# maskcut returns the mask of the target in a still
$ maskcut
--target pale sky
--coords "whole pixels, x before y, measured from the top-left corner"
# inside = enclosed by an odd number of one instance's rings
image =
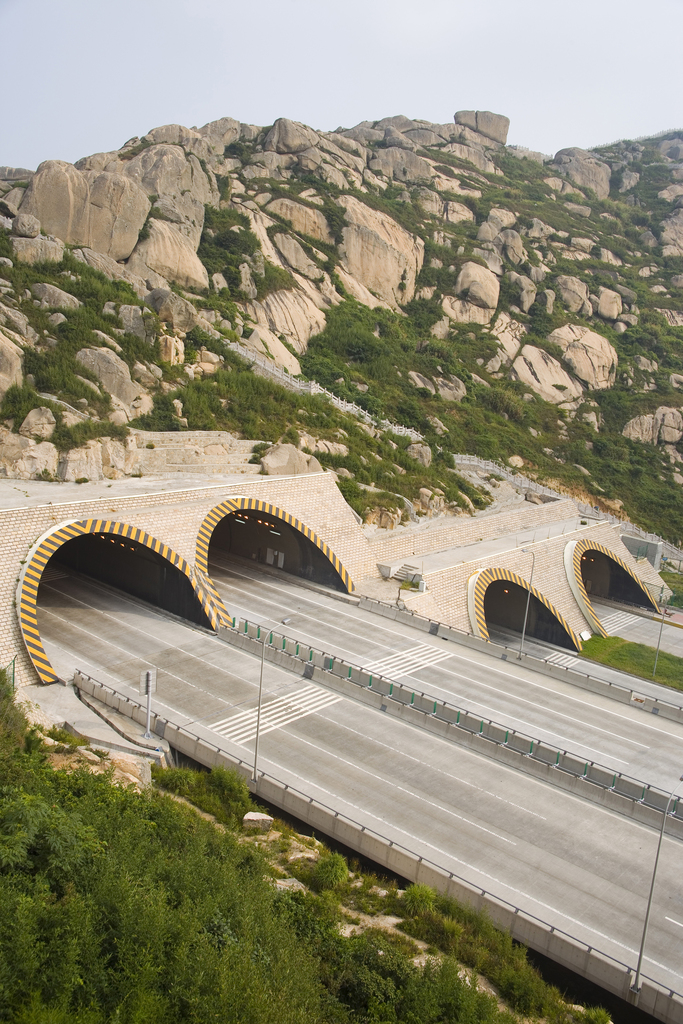
[[[509,142],[550,153],[567,146],[585,147],[683,126],[683,93],[679,53],[683,30],[683,0],[431,0],[409,3],[404,0],[261,0],[257,3],[207,0],[0,0],[1,77],[0,164],[33,168],[45,158],[72,161],[95,152],[118,148],[129,138],[168,122],[199,126],[222,115],[265,126],[281,115],[327,130],[397,114],[447,123],[458,109],[488,109],[511,117]]]

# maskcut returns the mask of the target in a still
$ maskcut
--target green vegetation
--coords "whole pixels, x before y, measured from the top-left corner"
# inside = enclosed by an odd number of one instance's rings
[[[669,602],[669,606],[679,608],[683,607],[683,576],[679,573],[662,571],[660,574],[663,580],[673,592]]]
[[[37,730],[29,728],[0,672],[0,1011],[1,1019],[18,1024],[144,1024],[221,1021],[260,1024],[345,1024],[354,1021],[415,1024],[516,1024],[516,1014],[544,1016],[550,1024],[607,1024],[597,1009],[578,1016],[528,963],[525,951],[481,916],[427,890],[418,901],[400,897],[394,885],[380,892],[372,875],[353,883],[343,856],[325,851],[316,864],[297,861],[299,873],[318,877],[321,894],[277,891],[269,879],[278,874],[274,853],[287,850],[292,833],[283,825],[273,852],[241,835],[236,823],[250,801],[243,781],[232,772],[177,769],[154,772],[159,785],[211,809],[223,826],[202,819],[194,810],[157,791],[143,793],[111,784],[111,773],[90,774],[67,735],[53,733],[62,746],[46,749]],[[344,939],[338,927],[347,919],[341,905],[402,917],[405,936],[375,928]],[[515,1012],[499,1010],[496,999],[476,986],[476,975],[462,976],[461,962],[492,979]],[[416,932],[427,935],[434,956],[423,966],[414,964]],[[55,771],[50,764],[50,749],[66,750],[70,766]]]
[[[654,648],[641,644],[631,642],[615,636],[603,637],[594,636],[583,644],[582,656],[609,666],[626,671],[646,679],[652,679],[656,652]],[[660,650],[655,681],[679,690],[683,690],[683,659]]]

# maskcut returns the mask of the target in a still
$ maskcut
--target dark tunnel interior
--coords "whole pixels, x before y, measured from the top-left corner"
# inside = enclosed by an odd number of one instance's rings
[[[487,627],[498,626],[522,634],[527,601],[528,591],[517,584],[506,580],[495,580],[487,588],[484,599],[484,608]],[[572,650],[576,649],[569,633],[548,608],[532,594],[530,598],[526,633],[528,637],[537,639]]]
[[[654,602],[650,603],[645,593],[632,577],[618,563],[599,550],[588,550],[581,556],[581,571],[583,581],[588,597],[607,598],[621,603],[650,608]]]
[[[87,534],[68,541],[57,550],[50,560],[49,566],[64,566],[92,579],[105,583],[119,590],[198,625],[211,626],[188,578],[165,558],[145,546],[118,535],[104,534]]]
[[[221,553],[229,553],[264,564],[270,565],[287,573],[320,583],[334,589],[346,592],[341,576],[321,550],[298,530],[276,517],[259,511],[245,510],[228,515],[217,524],[211,539],[209,550],[209,566],[213,558],[218,561]]]

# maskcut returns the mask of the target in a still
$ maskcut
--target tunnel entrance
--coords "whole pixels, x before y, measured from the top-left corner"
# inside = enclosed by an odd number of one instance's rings
[[[589,548],[582,554],[580,563],[582,580],[589,599],[604,598],[620,603],[646,608],[656,607],[655,603],[647,594],[643,587],[617,562],[601,551]]]
[[[484,613],[487,627],[500,627],[522,635],[528,595],[529,591],[516,583],[505,579],[498,579],[489,583],[484,596]],[[530,597],[526,631],[526,636],[574,651],[576,646],[567,630],[553,613],[532,593]]]
[[[235,555],[324,585],[343,592],[347,590],[341,575],[320,548],[299,530],[275,515],[258,510],[243,509],[227,515],[216,524],[209,545],[209,573],[213,562],[220,562],[221,555]]]
[[[188,577],[165,557],[133,539],[107,533],[90,533],[68,540],[53,554],[44,570],[46,581],[59,569],[72,570],[82,575],[105,584],[198,625],[211,626]]]

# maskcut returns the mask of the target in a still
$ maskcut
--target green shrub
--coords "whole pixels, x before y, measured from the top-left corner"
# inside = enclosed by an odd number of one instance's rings
[[[348,867],[343,856],[337,852],[321,855],[316,865],[313,877],[315,886],[319,891],[335,889],[344,884],[348,878]]]
[[[403,902],[406,912],[413,917],[425,915],[434,909],[436,894],[434,889],[424,884],[416,883],[409,886],[406,891],[403,898]]]
[[[243,778],[233,769],[215,768],[209,772],[197,771],[187,768],[161,769],[153,766],[153,779],[160,787],[187,799],[206,812],[215,816],[218,821],[233,825],[237,824],[252,806],[248,788]]]

